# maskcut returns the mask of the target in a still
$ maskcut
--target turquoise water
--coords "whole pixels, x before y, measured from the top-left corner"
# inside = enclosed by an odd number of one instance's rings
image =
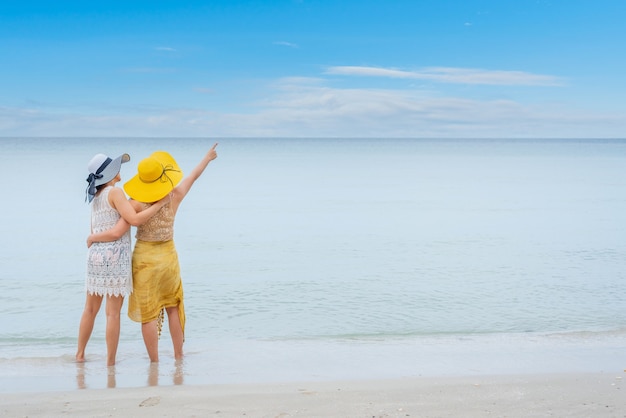
[[[624,369],[626,355],[626,140],[219,139],[218,156],[192,190],[178,213],[175,238],[182,265],[187,315],[185,364],[173,365],[167,332],[161,342],[160,384],[383,376],[543,370]],[[104,313],[100,316],[87,350],[88,362],[78,370],[73,361],[78,323],[84,302],[85,240],[89,227],[89,207],[84,201],[86,165],[93,154],[102,152],[115,156],[127,151],[133,160],[122,168],[123,182],[133,175],[137,161],[159,148],[171,152],[185,171],[189,171],[216,140],[182,139],[0,139],[1,173],[7,184],[0,226],[3,232],[0,308],[0,376],[0,391],[45,387],[82,387],[77,381],[94,380],[90,387],[110,385],[110,373],[104,366]],[[116,375],[118,386],[146,384],[156,374],[149,368],[138,325],[124,317]]]

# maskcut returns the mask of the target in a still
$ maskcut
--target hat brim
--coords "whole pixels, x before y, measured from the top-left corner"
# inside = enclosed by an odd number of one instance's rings
[[[120,171],[121,167],[121,164],[130,161],[130,157],[128,153],[124,153],[111,161],[100,174],[103,176],[95,181],[95,186],[103,185],[114,179]]]
[[[171,155],[164,151],[157,151],[149,156],[155,159],[164,167],[164,173],[160,179],[149,183],[142,181],[139,173],[126,182],[123,187],[126,193],[134,200],[146,203],[150,203],[155,202],[163,198],[174,189],[183,178],[183,173],[177,163]]]

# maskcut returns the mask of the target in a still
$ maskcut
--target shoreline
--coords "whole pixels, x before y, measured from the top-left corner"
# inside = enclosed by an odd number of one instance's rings
[[[0,357],[0,395],[11,393],[43,393],[51,391],[140,388],[145,386],[268,385],[299,381],[314,382],[441,378],[460,376],[506,376],[623,373],[626,362],[626,334],[622,332],[601,337],[595,334],[565,338],[561,336],[545,338],[529,335],[468,336],[461,338],[412,339],[381,341],[239,341],[224,342],[190,341],[183,360],[175,361],[169,347],[165,343],[161,362],[152,365],[138,342],[136,349],[120,351],[117,366],[107,367],[103,347],[93,346],[85,363],[76,363],[70,346],[44,356],[23,351],[23,356]]]
[[[416,377],[404,378],[250,384],[212,384],[79,390],[9,394],[0,394],[0,410],[4,416],[48,417],[53,416],[92,416],[179,417],[183,416],[256,417],[289,417],[294,416],[317,417],[427,417],[458,416],[471,417],[496,416],[519,417],[538,416],[601,417],[623,417],[626,410],[624,370],[617,373],[576,373],[447,377]]]

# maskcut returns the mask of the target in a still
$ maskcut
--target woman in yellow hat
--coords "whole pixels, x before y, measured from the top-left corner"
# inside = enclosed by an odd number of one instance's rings
[[[134,321],[141,323],[144,342],[151,362],[158,362],[158,341],[165,314],[168,314],[168,322],[176,359],[182,358],[184,337],[185,318],[182,283],[178,258],[173,239],[175,218],[178,208],[196,180],[200,177],[210,162],[217,157],[216,143],[189,175],[183,178],[183,174],[173,157],[165,151],[158,151],[138,163],[138,173],[124,184],[124,189],[131,198],[131,203],[137,211],[145,210],[164,197],[170,194],[170,201],[165,205],[147,222],[137,227],[136,240],[132,258],[133,284],[133,291],[129,299],[128,315]],[[115,228],[104,233],[91,236],[92,240],[109,240]]]

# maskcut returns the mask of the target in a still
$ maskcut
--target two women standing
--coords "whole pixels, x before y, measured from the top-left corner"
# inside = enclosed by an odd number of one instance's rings
[[[87,242],[113,242],[128,231],[130,223],[137,226],[136,242],[132,255],[132,274],[133,288],[130,294],[128,315],[134,321],[142,323],[142,336],[151,362],[158,362],[158,340],[166,312],[176,360],[183,357],[183,350],[185,319],[183,289],[177,253],[173,240],[175,218],[180,205],[195,182],[202,174],[210,162],[217,157],[216,143],[186,178],[173,157],[165,151],[158,151],[141,161],[138,166],[138,173],[124,185],[124,189],[131,199],[128,203],[133,209],[147,218],[144,222],[126,222],[121,220],[107,230],[94,230]]]
[[[114,185],[121,180],[120,172],[121,164],[130,161],[130,156],[125,153],[114,159],[102,154],[96,154],[88,164],[89,175],[87,181],[86,199],[92,204],[91,217],[91,225],[92,233],[98,233],[120,225],[107,241],[91,244],[88,239],[87,272],[85,285],[86,300],[80,323],[76,361],[81,362],[85,361],[85,349],[91,335],[96,317],[105,296],[107,300],[106,305],[106,327],[107,365],[114,365],[120,333],[120,313],[124,298],[132,293],[131,243],[129,230],[130,224],[139,225],[158,212],[164,204],[165,200],[156,203],[148,210],[138,213],[131,205],[121,189]]]

